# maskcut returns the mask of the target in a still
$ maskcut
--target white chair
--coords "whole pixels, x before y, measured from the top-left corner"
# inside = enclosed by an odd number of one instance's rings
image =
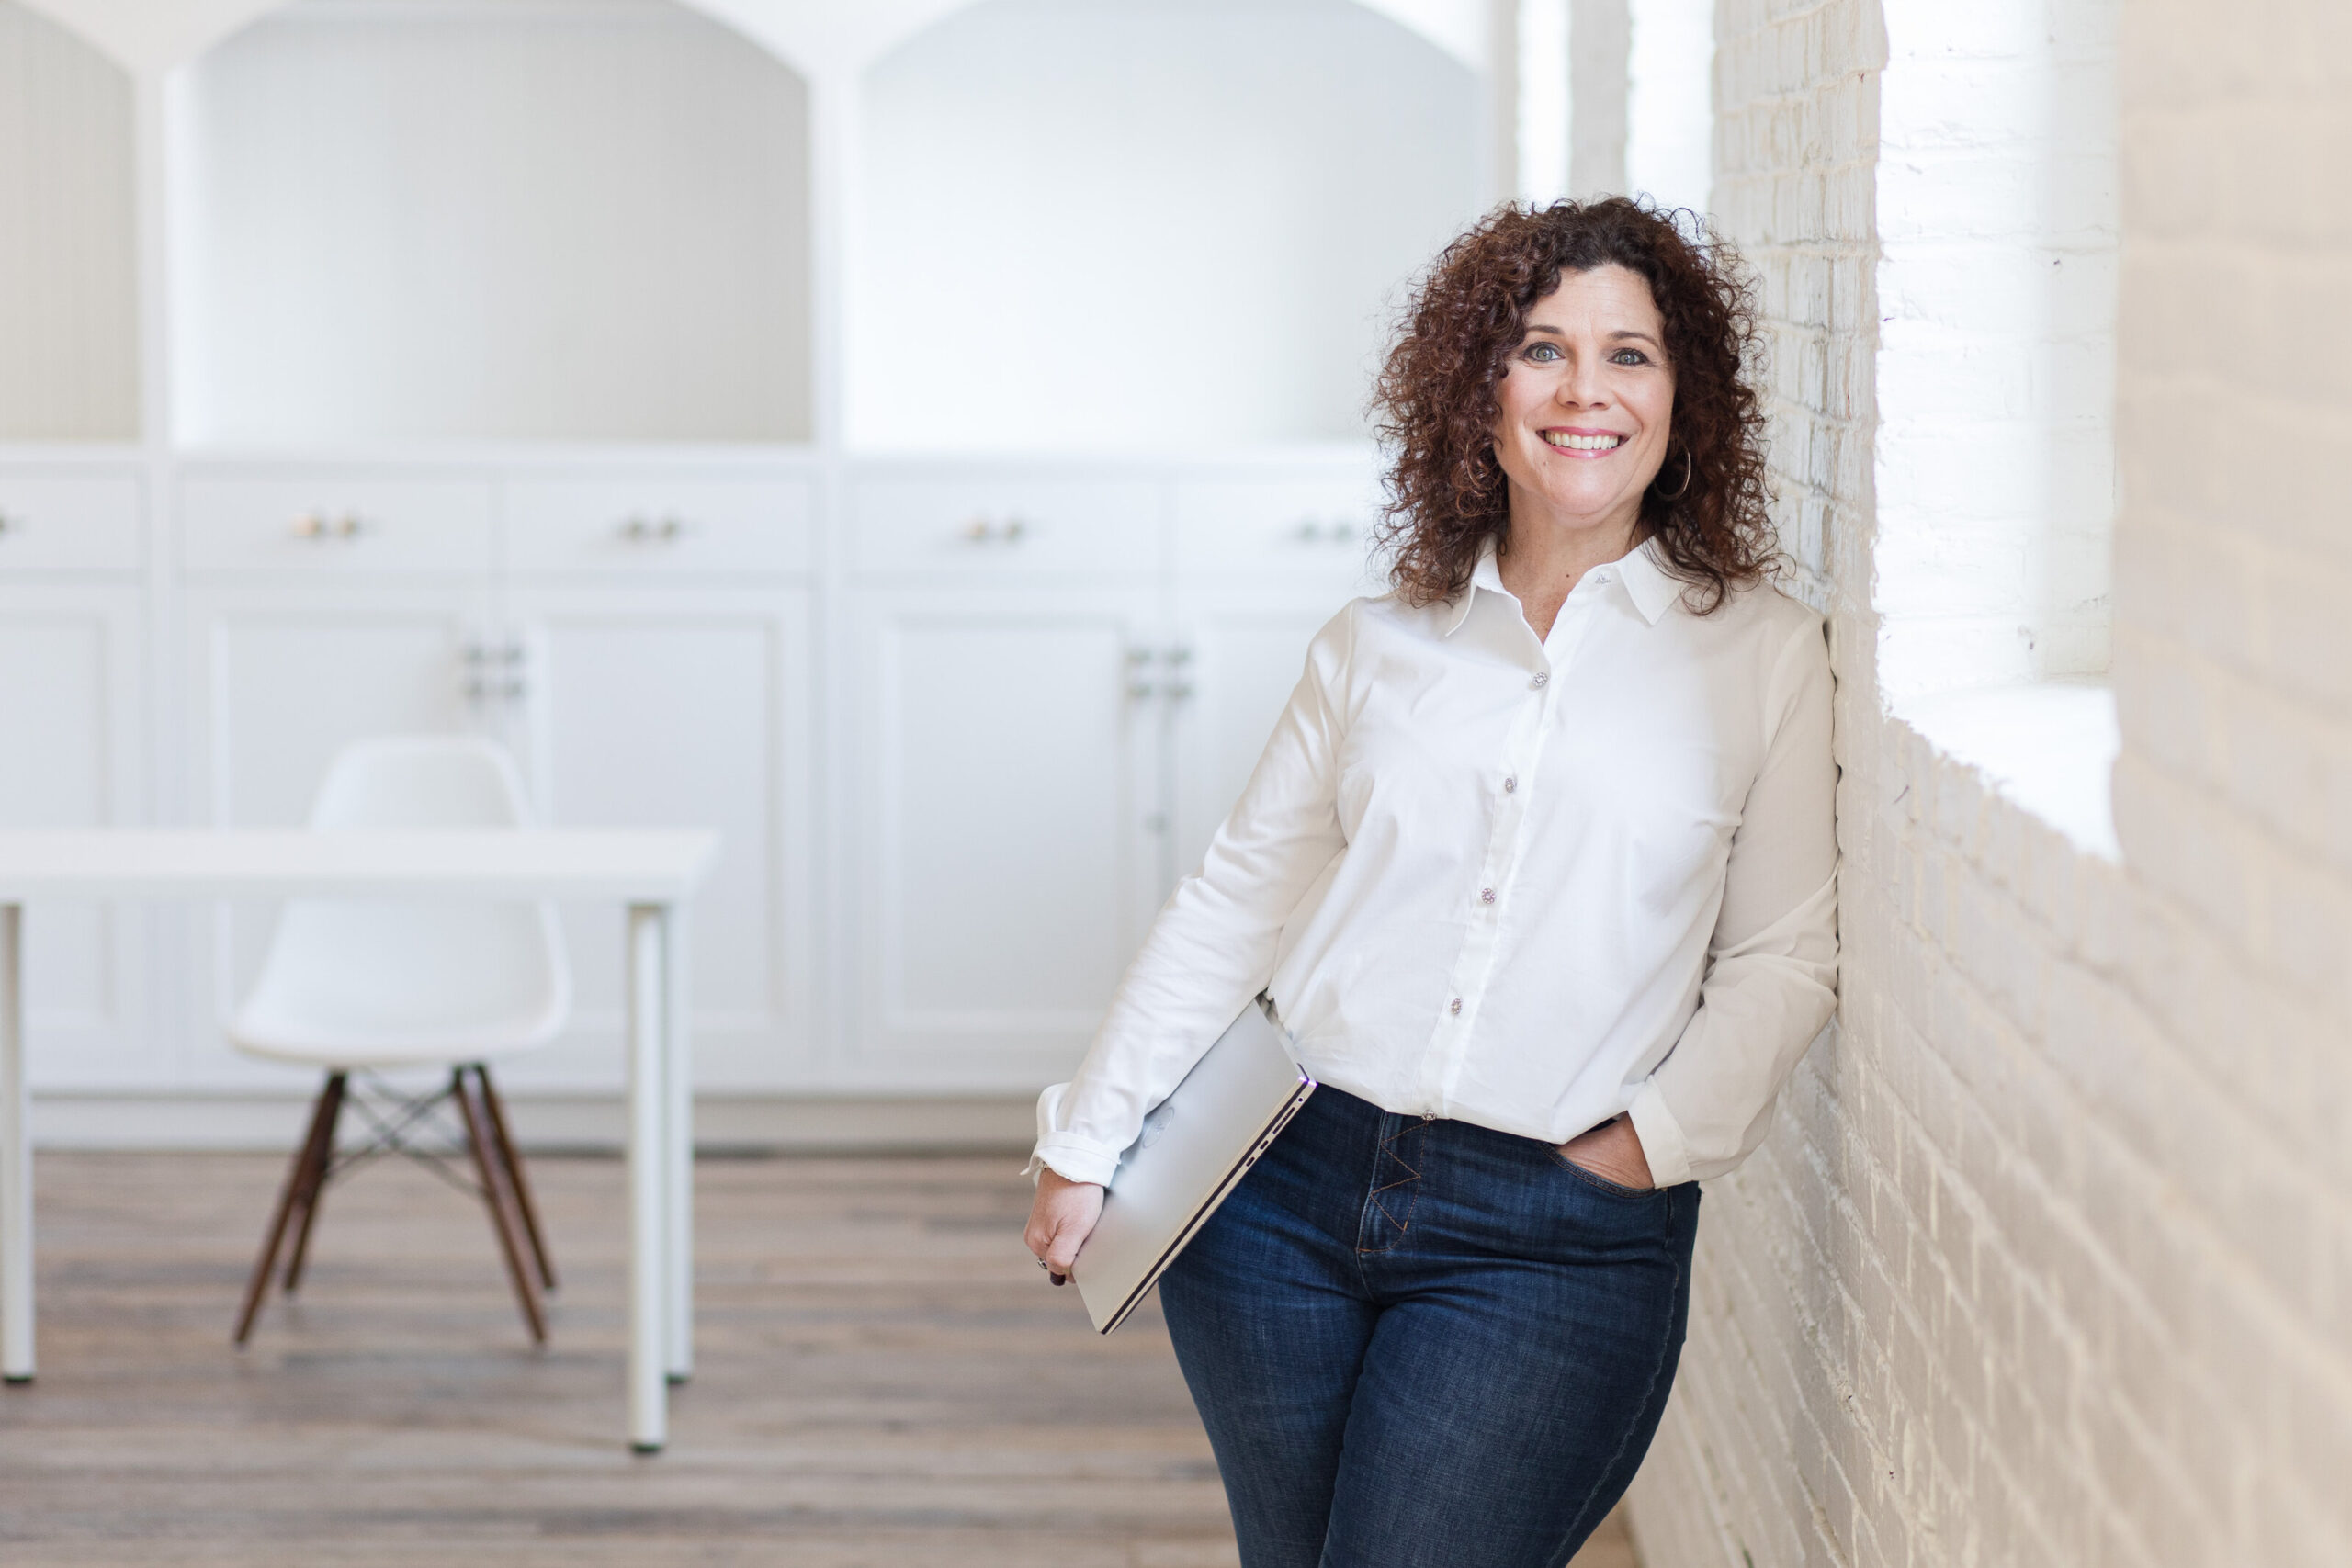
[[[235,1343],[246,1343],[290,1225],[295,1228],[282,1288],[296,1290],[325,1183],[354,1165],[389,1151],[418,1155],[404,1136],[446,1100],[457,1101],[478,1185],[535,1343],[547,1338],[540,1289],[556,1285],[542,1231],[486,1064],[548,1043],[560,1030],[570,1008],[570,981],[556,919],[549,905],[300,900],[283,909],[255,986],[227,1027],[232,1043],[245,1054],[326,1071],[306,1139],[295,1155],[237,1324]],[[432,736],[367,739],[348,745],[334,757],[310,814],[314,831],[527,827],[530,816],[516,769],[503,750],[479,738]],[[423,1066],[448,1067],[448,1084],[385,1119],[347,1089],[353,1073]],[[376,1137],[337,1159],[334,1133],[347,1100],[376,1122]]]

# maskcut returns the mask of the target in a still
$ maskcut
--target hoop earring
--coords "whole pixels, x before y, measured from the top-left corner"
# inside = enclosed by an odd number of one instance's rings
[[[1694,476],[1694,466],[1690,451],[1686,447],[1684,452],[1685,463],[1685,471],[1679,487],[1671,495],[1662,491],[1658,491],[1658,500],[1668,502],[1679,501],[1688,494]]]

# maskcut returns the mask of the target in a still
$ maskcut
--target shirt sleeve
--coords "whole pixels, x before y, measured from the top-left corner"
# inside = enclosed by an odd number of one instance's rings
[[[1835,1010],[1838,947],[1835,799],[1838,771],[1832,750],[1832,677],[1820,622],[1811,617],[1781,652],[1765,691],[1772,728],[1729,852],[1724,895],[1713,931],[1697,1012],[1628,1108],[1655,1180],[1661,1186],[1719,1176],[1736,1168],[1764,1139],[1781,1087]]]
[[[1103,1022],[1071,1082],[1046,1089],[1038,1105],[1039,1137],[1029,1172],[1046,1165],[1069,1180],[1107,1184],[1150,1110],[1171,1091],[1271,978],[1283,926],[1311,886],[1347,845],[1338,818],[1336,759],[1343,730],[1341,712],[1358,608],[1353,604],[1323,627],[1310,646],[1306,667],[1241,796],[1211,841],[1200,870],[1182,881],[1160,911],[1116,989]]]

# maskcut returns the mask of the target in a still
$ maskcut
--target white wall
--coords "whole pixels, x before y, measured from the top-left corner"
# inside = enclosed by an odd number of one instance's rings
[[[1710,197],[1713,120],[1711,98],[1714,0],[1631,0],[1625,153],[1627,191],[1649,197],[1662,206],[1706,212]]]
[[[801,82],[769,54],[716,23],[654,0],[560,0],[524,7],[471,0],[424,8],[348,0],[311,0],[267,16],[188,68],[182,107],[188,164],[178,216],[177,436],[198,444],[293,446],[450,439],[806,440],[810,420],[807,102]]]
[[[0,228],[0,441],[136,440],[140,433],[135,247],[133,234],[133,115],[131,85],[126,74],[74,36],[17,5],[0,0],[0,209],[11,220]]]
[[[2334,0],[2255,0],[2222,28],[2188,0],[2130,0],[2122,8],[2118,561],[2113,665],[2123,740],[2114,787],[2123,863],[2087,854],[1888,709],[1894,615],[1872,588],[1909,547],[1883,495],[1889,427],[1873,420],[1880,319],[1927,295],[1882,299],[1876,230],[1903,224],[1893,130],[1940,85],[1948,135],[1987,101],[1976,49],[2037,50],[2102,20],[2098,3],[1949,9],[1970,47],[1905,52],[1905,23],[1935,9],[1851,0],[1725,0],[1717,209],[1762,276],[1771,343],[1775,477],[1805,588],[1830,610],[1837,668],[1845,954],[1840,1020],[1801,1065],[1765,1146],[1707,1193],[1684,1368],[1633,1505],[1647,1568],[2327,1565],[2352,1562],[2352,592],[2337,453],[2352,447],[2352,324],[2341,282],[2351,264],[2352,14]],[[2025,160],[1953,155],[1910,212],[2001,211]],[[1946,487],[1964,505],[2007,482],[2007,448],[1983,434]],[[1963,313],[2013,299],[2011,276],[1962,260],[1945,284]],[[2249,434],[2244,443],[2196,438],[2204,413]]]
[[[1571,194],[1572,166],[1570,12],[1571,0],[1518,0],[1516,41],[1517,196],[1524,203],[1541,206]]]
[[[998,0],[946,19],[879,62],[864,79],[863,144],[849,271],[847,432],[853,446],[898,451],[1102,449],[1143,452],[1225,444],[1362,438],[1369,374],[1404,282],[1478,207],[1478,107],[1472,73],[1405,28],[1343,0],[1198,0],[1105,4],[1081,0]]]
[[[2116,499],[2113,435],[2117,241],[2116,43],[2120,0],[2012,0],[1960,12],[1938,0],[1894,0],[1885,6],[1887,42],[1875,199],[1882,249],[1876,280],[1882,322],[1875,377],[1881,683],[1899,705],[1957,685],[2102,674],[2109,661],[2109,542]]]
[[[1626,130],[1631,19],[1628,0],[1569,0],[1571,67],[1570,103],[1571,136],[1571,192],[1579,199],[1626,191]]]

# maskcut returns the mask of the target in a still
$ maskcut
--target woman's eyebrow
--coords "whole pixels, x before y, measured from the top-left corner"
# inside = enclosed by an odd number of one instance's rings
[[[1648,344],[1655,347],[1663,347],[1651,334],[1634,329],[1620,329],[1610,333],[1611,338],[1615,341],[1634,340]]]

